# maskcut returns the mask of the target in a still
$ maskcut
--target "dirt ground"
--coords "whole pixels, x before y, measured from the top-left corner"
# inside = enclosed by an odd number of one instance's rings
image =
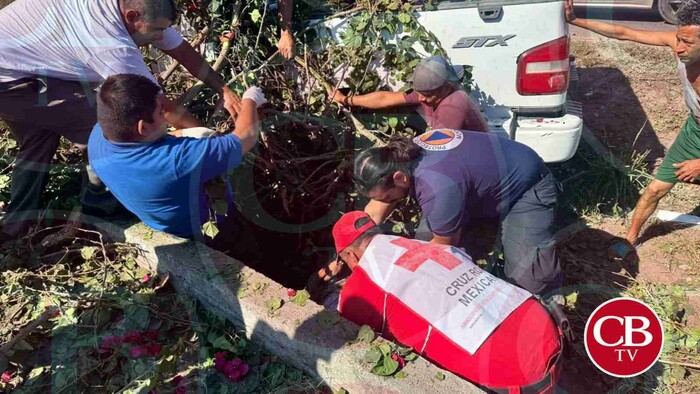
[[[669,49],[599,38],[584,40],[572,40],[572,55],[576,57],[580,77],[579,100],[583,105],[584,122],[597,137],[614,152],[623,154],[632,151],[642,153],[649,151],[647,158],[650,168],[653,172],[662,159],[665,151],[670,147],[688,115],[688,111],[684,103],[675,59]],[[639,277],[664,283],[695,286],[700,285],[700,275],[697,270],[700,266],[700,228],[692,228],[664,223],[651,222],[642,239],[643,244],[637,250],[640,262]],[[662,200],[659,208],[682,213],[699,213],[700,199],[700,186],[685,184],[675,186],[670,196]],[[600,218],[597,223],[590,223],[591,227],[598,228],[618,237],[623,237],[626,230],[626,221]]]
[[[642,153],[648,152],[646,159],[649,171],[654,172],[688,116],[688,111],[684,104],[675,58],[669,49],[598,38],[578,39],[573,38],[571,51],[579,68],[578,100],[583,104],[584,122],[600,141],[620,158],[633,152]],[[572,235],[561,245],[565,276],[565,295],[578,298],[578,305],[583,303],[583,311],[600,304],[601,300],[620,295],[619,285],[625,286],[637,282],[682,286],[688,296],[685,310],[689,326],[700,329],[700,226],[690,227],[652,219],[641,237],[642,244],[623,261],[609,256],[608,247],[624,238],[629,219],[624,213],[616,217],[600,215],[583,216],[578,223],[585,228],[572,231]],[[563,376],[562,387],[568,392],[627,392],[622,381],[602,374],[591,365],[581,343],[573,345],[573,354]],[[661,202],[660,208],[681,213],[700,214],[700,185],[676,185],[670,195]],[[667,392],[668,386],[659,382],[664,371],[657,363],[658,370],[644,374],[637,383],[655,392]],[[574,331],[581,333],[587,316],[573,316]],[[671,392],[691,392],[695,389],[672,386]]]

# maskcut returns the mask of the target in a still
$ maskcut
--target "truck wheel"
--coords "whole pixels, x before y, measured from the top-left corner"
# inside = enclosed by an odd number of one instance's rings
[[[658,11],[661,16],[667,23],[675,25],[678,23],[678,18],[677,20],[676,14],[679,8],[682,3],[682,0],[657,0],[657,5]]]

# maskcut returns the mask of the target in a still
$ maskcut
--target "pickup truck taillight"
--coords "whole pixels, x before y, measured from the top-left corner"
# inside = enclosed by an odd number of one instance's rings
[[[518,66],[517,75],[517,90],[520,95],[532,95],[557,94],[566,92],[568,86],[569,72],[569,40],[567,35],[531,49],[521,54],[518,58],[517,62]]]

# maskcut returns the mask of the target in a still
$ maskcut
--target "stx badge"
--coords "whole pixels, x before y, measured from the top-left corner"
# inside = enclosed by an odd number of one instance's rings
[[[504,46],[508,46],[506,41],[516,36],[517,35],[511,34],[512,35],[500,36],[502,35],[494,36],[488,36],[466,37],[460,38],[453,46],[453,48],[469,48],[473,47],[477,48],[486,47],[493,47],[497,45]]]

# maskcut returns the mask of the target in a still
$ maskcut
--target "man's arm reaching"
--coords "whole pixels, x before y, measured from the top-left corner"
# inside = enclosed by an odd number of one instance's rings
[[[334,96],[332,96],[332,100],[346,106],[356,106],[371,109],[381,109],[407,105],[412,105],[406,101],[404,93],[400,92],[393,92],[379,91],[363,95],[356,95],[347,96],[337,90]]]
[[[287,59],[294,57],[294,50],[295,40],[292,31],[293,0],[279,0],[280,28],[281,33],[278,45],[279,52]]]
[[[390,203],[385,203],[375,200],[371,200],[366,206],[364,210],[370,217],[374,222],[378,224],[383,223],[395,208],[398,205],[399,201],[397,201]]]
[[[257,108],[267,102],[260,88],[253,86],[244,93],[242,98],[239,115],[236,121],[234,134],[240,138],[242,145],[242,151],[244,155],[251,150],[257,142],[260,130]]]
[[[671,48],[675,48],[676,40],[676,33],[671,31],[654,31],[634,29],[623,25],[578,18],[575,15],[573,9],[573,0],[567,0],[565,7],[565,19],[571,24],[594,32],[607,37],[622,40],[631,41],[648,45],[663,46],[667,46]]]
[[[183,42],[174,49],[163,51],[179,62],[194,76],[206,84],[215,91],[220,93],[225,107],[234,118],[240,106],[240,100],[232,90],[227,86],[222,78],[202,57],[188,42]]]
[[[433,234],[433,238],[430,243],[434,243],[443,245],[460,246],[461,234],[461,228],[458,231],[452,234],[443,236],[441,235]]]

